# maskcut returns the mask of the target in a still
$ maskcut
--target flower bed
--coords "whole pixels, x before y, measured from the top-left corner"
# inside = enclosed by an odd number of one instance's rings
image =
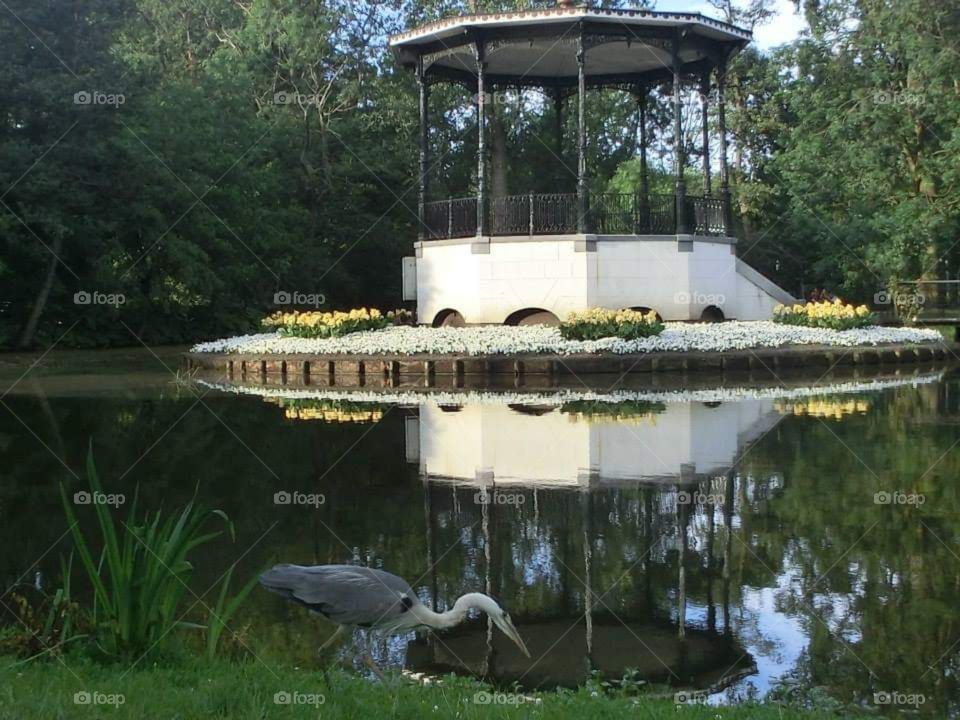
[[[839,330],[845,330],[868,327],[876,323],[876,318],[865,305],[857,306],[845,303],[838,298],[833,301],[814,302],[789,306],[779,305],[774,310],[774,322],[780,324]]]
[[[721,351],[811,345],[847,347],[903,343],[928,343],[942,341],[942,337],[936,330],[908,328],[870,327],[841,331],[761,321],[705,324],[667,323],[662,333],[656,336],[632,340],[614,338],[586,341],[562,339],[559,329],[543,326],[482,326],[462,328],[439,328],[402,326],[332,338],[285,337],[276,332],[242,336],[198,344],[192,350],[199,353],[296,354],[410,355],[419,354],[473,356],[494,355],[539,354],[565,355],[606,353],[623,354],[669,351]]]
[[[615,337],[627,340],[641,339],[658,335],[664,331],[664,325],[654,311],[645,314],[632,310],[612,310],[600,308],[595,308],[581,312],[571,312],[560,326],[561,337],[565,340],[596,340],[604,338]]]
[[[261,321],[261,325],[267,328],[276,328],[276,332],[282,337],[316,338],[335,338],[358,332],[381,330],[391,325],[405,324],[410,314],[406,311],[391,311],[385,315],[376,309],[359,308],[348,311],[316,312],[277,312]]]

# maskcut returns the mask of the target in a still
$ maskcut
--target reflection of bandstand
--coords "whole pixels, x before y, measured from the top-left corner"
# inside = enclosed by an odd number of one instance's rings
[[[586,403],[582,406],[544,407],[494,405],[439,406],[428,401],[421,404],[417,415],[407,419],[408,460],[418,462],[424,477],[480,486],[549,486],[583,488],[641,481],[688,485],[727,472],[744,446],[761,436],[780,418],[771,399],[724,403],[679,403],[649,404],[626,417],[604,404]]]
[[[695,14],[595,8],[561,1],[556,8],[455,17],[423,25],[390,38],[399,61],[417,74],[420,107],[419,230],[415,261],[406,263],[408,298],[417,300],[420,321],[438,324],[543,322],[584,307],[650,307],[669,320],[769,317],[774,305],[793,298],[736,258],[729,182],[724,80],[728,62],[752,37],[748,31]],[[552,152],[557,161],[536,184],[518,194],[490,193],[487,126],[491,91],[539,88],[550,98],[555,127]],[[625,91],[636,99],[641,186],[632,194],[588,192],[586,105],[587,89]],[[475,192],[456,199],[430,199],[431,150],[428,119],[430,87],[437,83],[453,83],[467,88],[475,97],[478,137]],[[664,87],[673,104],[674,194],[651,194],[648,173],[649,97]],[[704,184],[702,194],[689,193],[684,175],[688,160],[683,124],[683,95],[686,84],[699,91]],[[564,163],[564,105],[576,96],[576,170]],[[710,95],[715,89],[719,146],[719,192],[714,195],[710,147]],[[569,181],[544,180],[554,170]]]
[[[408,417],[407,458],[419,462],[424,483],[429,569],[438,555],[438,526],[464,525],[464,514],[480,515],[471,525],[481,527],[485,592],[513,598],[530,573],[556,578],[554,613],[529,615],[513,610],[532,655],[540,659],[533,667],[485,624],[473,624],[442,638],[419,639],[407,647],[407,670],[425,672],[460,671],[526,687],[579,685],[595,671],[608,678],[619,678],[632,667],[643,680],[718,690],[752,671],[752,661],[732,637],[730,621],[730,561],[735,478],[731,468],[747,446],[772,428],[780,418],[768,399],[733,403],[669,403],[649,408],[654,425],[636,417],[573,417],[558,407],[482,405],[444,408],[422,403],[417,417]],[[600,585],[598,578],[611,559],[601,555],[606,545],[597,545],[597,517],[622,512],[638,525],[635,568],[643,581],[638,593]],[[503,558],[498,514],[525,512],[514,526],[530,527],[540,549],[529,559]],[[703,613],[702,622],[688,623],[690,584]],[[430,572],[431,600],[455,594],[449,587],[440,592],[436,572]],[[498,492],[526,498],[522,504],[503,504],[496,501]],[[503,581],[511,571],[525,576],[523,583]],[[700,533],[695,557],[691,557],[690,535]],[[700,494],[715,494],[708,507],[698,505]],[[717,513],[726,531],[717,538]],[[517,537],[505,541],[516,554]],[[690,564],[698,566],[694,576],[687,577]],[[653,460],[655,446],[666,456]],[[672,588],[667,594],[658,591],[657,584]],[[722,630],[718,628],[717,610],[722,610]]]
[[[547,611],[510,607],[535,662],[531,663],[497,633],[490,622],[475,621],[440,637],[429,635],[408,643],[405,664],[407,672],[440,674],[451,671],[483,677],[501,684],[517,683],[526,688],[579,685],[596,673],[606,679],[620,680],[628,670],[637,670],[637,680],[717,691],[756,671],[750,656],[736,640],[731,628],[731,561],[735,482],[732,472],[713,487],[721,488],[722,505],[699,509],[707,525],[695,557],[705,554],[705,563],[690,557],[689,535],[696,533],[691,520],[698,509],[675,501],[662,486],[645,486],[637,502],[637,559],[623,572],[612,577],[603,570],[618,563],[597,546],[601,491],[572,493],[554,488],[526,491],[551,530],[541,529],[539,517],[533,521],[535,535],[555,533],[558,546],[550,549],[551,558],[517,563],[512,557],[519,538],[502,536],[503,514],[518,511],[491,501],[492,493],[480,491],[487,500],[478,504],[475,489],[425,481],[428,581],[432,603],[459,593],[437,574],[436,561],[440,556],[439,528],[468,512],[480,515],[472,524],[481,528],[474,544],[483,546],[482,575],[462,580],[475,588],[482,579],[483,591],[498,598],[516,598],[521,585],[539,596],[543,591],[527,574],[557,575],[550,587]],[[688,620],[688,568],[696,564],[693,591],[704,617],[692,625]],[[635,574],[643,578],[633,590],[617,587]],[[719,537],[714,515],[720,513],[725,531]],[[716,582],[721,586],[718,598],[713,590]],[[505,565],[504,551],[512,553]],[[719,564],[713,554],[720,548]]]

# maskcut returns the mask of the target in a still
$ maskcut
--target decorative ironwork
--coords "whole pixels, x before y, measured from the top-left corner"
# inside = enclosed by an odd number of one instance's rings
[[[493,235],[521,235],[530,234],[530,196],[526,195],[495,197],[491,202],[491,227]]]
[[[559,234],[575,232],[577,225],[577,195],[570,193],[555,193],[551,194],[533,194],[533,210],[534,234]]]
[[[645,226],[641,226],[640,232],[644,234],[672,234],[676,232],[676,203],[674,195],[651,195],[646,212],[646,221]]]
[[[603,235],[669,235],[678,233],[676,211],[677,203],[674,195],[650,195],[646,197],[641,193],[606,193],[590,195],[586,222],[587,232]],[[497,236],[570,234],[578,232],[578,196],[574,193],[530,193],[493,198],[489,203],[489,226],[492,234]],[[430,202],[425,205],[425,234],[428,239],[461,238],[477,235],[478,203],[476,196]],[[724,203],[721,197],[687,196],[685,202],[685,218],[688,231],[696,235],[725,236],[729,234],[724,221]]]
[[[676,226],[674,212],[675,200],[673,195],[652,195],[645,198],[641,192],[633,194],[603,194],[590,196],[590,231],[597,234],[627,235],[674,234]]]
[[[726,235],[726,230],[724,216],[724,204],[721,198],[713,197],[687,196],[686,201],[688,226],[695,235]]]
[[[425,203],[424,221],[426,236],[430,239],[459,238],[476,235],[478,214],[476,197],[465,197],[467,198],[450,199]]]
[[[420,56],[425,68],[428,68],[440,60],[454,56],[463,56],[472,61],[473,56],[472,48],[468,46],[456,46],[441,49],[435,52],[425,53]],[[464,65],[469,67],[469,63],[464,63]]]
[[[528,194],[494,198],[491,203],[491,227],[494,235],[535,235],[575,233],[577,226],[577,194],[553,193],[555,194]]]
[[[591,195],[590,200],[589,218],[590,217],[589,229],[598,234],[609,234],[613,235],[628,234],[634,234],[637,230],[639,221],[636,194],[611,194]]]

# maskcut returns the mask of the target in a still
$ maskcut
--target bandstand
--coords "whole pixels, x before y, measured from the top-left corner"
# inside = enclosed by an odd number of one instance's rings
[[[404,295],[417,303],[419,321],[436,325],[553,323],[570,311],[594,307],[655,309],[665,320],[769,319],[774,305],[795,299],[737,258],[729,179],[725,92],[725,71],[732,57],[751,41],[751,32],[696,14],[597,8],[560,1],[555,8],[454,17],[423,25],[390,38],[401,64],[415,71],[419,89],[420,130],[418,228],[415,256],[404,260]],[[563,113],[576,111],[576,168],[570,168],[567,191],[490,196],[487,124],[491,92],[539,87],[549,99],[556,126],[553,153],[563,159]],[[589,89],[618,89],[634,96],[638,115],[640,180],[637,192],[622,194],[588,192],[586,105]],[[464,197],[440,199],[430,196],[431,162],[429,116],[430,88],[437,83],[458,83],[474,95],[478,140],[474,185]],[[648,166],[650,97],[658,91],[672,95],[674,193],[670,195],[652,194]],[[703,188],[688,188],[685,176],[689,158],[683,139],[683,92],[694,87],[701,97]],[[713,96],[719,149],[716,167],[711,165],[710,134]]]

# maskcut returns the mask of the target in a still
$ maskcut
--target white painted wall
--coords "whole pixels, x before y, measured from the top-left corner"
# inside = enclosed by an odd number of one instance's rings
[[[422,403],[419,410],[420,470],[427,475],[483,484],[517,484],[584,485],[592,472],[607,480],[649,477],[658,478],[680,477],[682,467],[704,474],[722,473],[731,466],[744,445],[763,435],[779,417],[772,400],[742,400],[711,407],[702,403],[668,403],[664,412],[637,421],[595,417],[590,420],[561,412],[559,408],[535,417],[501,405],[490,404],[466,406],[455,412],[444,411],[432,402]]]
[[[716,305],[728,319],[769,319],[774,306],[790,296],[739,262],[730,244],[701,241],[679,243],[673,235],[654,240],[603,238],[590,245],[591,250],[577,250],[578,235],[507,241],[499,237],[489,244],[489,253],[474,253],[469,240],[456,244],[424,243],[417,261],[417,298],[420,321],[429,324],[442,309],[457,309],[469,324],[502,323],[511,313],[524,308],[543,308],[563,319],[570,311],[596,307],[651,307],[666,320],[697,320],[707,306]],[[581,248],[586,239],[579,235]]]
[[[739,312],[738,319],[745,320],[767,320],[772,316],[773,310],[779,304],[791,305],[799,301],[780,288],[741,261],[737,261],[736,304]]]

